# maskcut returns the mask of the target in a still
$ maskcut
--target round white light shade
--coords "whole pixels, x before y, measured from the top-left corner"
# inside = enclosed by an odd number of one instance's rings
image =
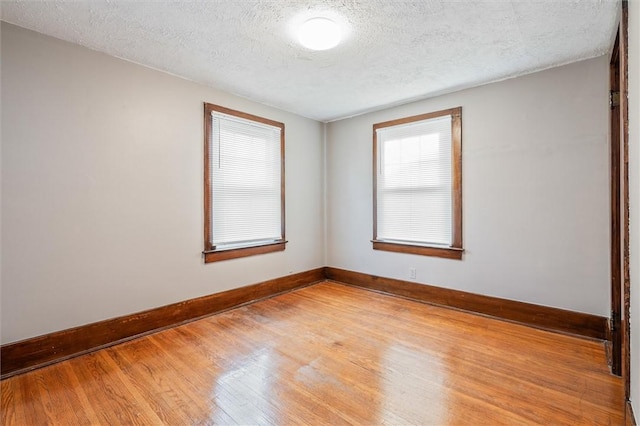
[[[313,18],[304,22],[299,29],[299,41],[303,46],[313,50],[326,50],[334,47],[341,41],[341,32],[339,26],[333,21],[327,18]]]

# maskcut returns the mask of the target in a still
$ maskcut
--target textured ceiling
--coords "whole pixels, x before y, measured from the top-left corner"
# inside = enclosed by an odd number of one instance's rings
[[[140,1],[113,0],[77,1],[3,1],[1,9],[2,20],[49,35],[215,87],[250,99],[322,121],[329,121],[385,107],[478,85],[605,54],[609,51],[617,19],[617,2],[613,0],[471,1],[313,0],[280,1],[276,0]],[[329,51],[311,51],[299,46],[292,30],[311,16],[332,17],[347,33],[342,44]]]

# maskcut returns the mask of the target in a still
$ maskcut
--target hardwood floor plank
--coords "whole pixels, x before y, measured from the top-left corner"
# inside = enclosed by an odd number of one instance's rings
[[[458,311],[415,302],[327,281],[31,372],[2,380],[2,425],[61,424],[185,424],[333,424],[533,425],[538,424],[569,425],[583,424],[606,425],[623,424],[623,387],[620,379],[608,373],[603,343],[554,333]]]
[[[3,424],[10,425],[18,425],[27,424],[25,416],[26,406],[19,381],[8,381],[0,381],[0,392],[1,396],[0,403],[0,418]]]
[[[211,391],[219,370],[210,363],[206,363],[206,358],[196,355],[190,351],[193,347],[190,342],[185,342],[179,339],[180,334],[171,332],[184,328],[179,327],[166,333],[158,333],[149,340],[155,347],[155,351],[158,355],[166,358],[176,371],[181,372],[182,376],[180,383],[187,393],[191,395],[192,404],[191,408],[201,420],[195,424],[231,424],[238,423],[216,403],[215,398]],[[180,352],[180,347],[185,348],[184,352]]]
[[[478,372],[484,372],[481,366],[477,364],[470,365],[462,359],[455,357],[457,369],[456,374],[465,378],[464,384],[465,388],[469,389],[469,385],[474,383],[478,376]],[[481,391],[477,395],[477,397],[482,398],[487,394],[482,390],[491,385],[493,381],[502,379],[503,382],[512,376],[505,373],[497,377],[494,370],[490,368],[488,375],[489,378],[482,383]],[[523,409],[534,410],[539,406],[539,402],[534,401],[527,406],[525,403],[529,398],[527,398],[531,392],[535,392],[537,389],[533,386],[528,386],[527,392],[523,393],[519,399],[519,403],[523,405]],[[521,389],[527,385],[527,383],[516,382],[511,385],[512,389],[507,389],[507,394],[514,395],[518,395],[517,390]],[[491,403],[496,400],[497,395],[493,394],[494,395],[489,394],[487,398],[484,398],[486,403]],[[427,365],[422,365],[422,372],[426,369],[430,370],[434,369],[443,369],[439,365],[433,368],[427,368]],[[565,424],[573,424],[574,419],[570,418],[564,421]],[[466,371],[463,367],[473,372],[467,376],[462,373]],[[394,327],[401,327],[403,324],[395,324]],[[460,329],[460,324],[457,324],[457,329]],[[537,422],[539,419],[534,418],[533,420]],[[365,363],[369,363],[369,360],[365,360]],[[544,389],[546,393],[549,390]],[[430,328],[422,328],[426,330]],[[550,409],[555,407],[547,407]],[[421,355],[424,359],[424,354]],[[318,300],[316,297],[316,303]],[[500,389],[498,386],[496,389]]]
[[[107,350],[107,354],[128,379],[145,401],[148,401],[151,408],[164,424],[193,424],[203,420],[196,415],[192,415],[195,411],[190,406],[193,401],[183,384],[179,372],[174,369],[167,359],[150,350],[152,346],[148,341],[142,340],[133,345],[115,350]]]
[[[299,386],[300,378],[296,376],[297,370],[288,367],[299,365],[306,365],[313,360],[314,354],[308,354],[306,358],[298,358],[299,353],[293,352],[289,354],[287,350],[283,352],[277,348],[286,345],[286,341],[291,339],[290,329],[288,335],[284,336],[284,340],[272,339],[265,339],[265,334],[269,330],[256,328],[242,320],[247,309],[240,309],[231,314],[226,318],[218,318],[212,319],[233,337],[238,339],[233,346],[238,347],[243,347],[246,353],[266,352],[273,356],[277,354],[281,361],[278,363],[279,371],[278,384],[272,388],[290,392],[292,391],[314,406],[315,410],[323,412],[325,417],[337,423],[360,423],[365,420],[357,417],[357,413],[342,414],[335,406],[341,402],[324,398],[318,399],[318,387],[310,388],[308,386]],[[202,323],[202,327],[194,327],[194,331],[205,335],[210,326]],[[297,384],[293,390],[288,384],[290,383]],[[332,399],[336,395],[331,395]]]
[[[99,415],[97,414],[102,408],[102,404],[97,404],[94,406],[93,401],[90,401],[86,393],[75,372],[73,363],[69,362],[63,362],[51,367],[52,368],[59,367],[64,370],[67,378],[61,385],[66,386],[70,392],[77,397],[78,402],[69,406],[70,409],[77,411],[81,407],[83,413],[88,417],[90,426],[91,425],[99,424]]]
[[[146,401],[137,393],[131,393],[120,377],[120,373],[108,360],[104,350],[66,361],[72,363],[72,369],[78,380],[79,386],[75,391],[84,393],[87,400],[96,413],[100,424],[129,424],[133,425],[156,424],[162,424],[160,419],[153,412]],[[99,406],[95,403],[99,401]],[[26,373],[25,376],[32,374]]]
[[[50,423],[55,424],[73,424],[90,425],[95,419],[95,413],[91,410],[79,410],[59,409],[68,407],[81,406],[81,401],[79,395],[71,388],[67,386],[70,378],[68,370],[61,366],[60,368],[52,368],[37,374],[32,375],[30,379],[35,379],[36,384],[27,382],[27,386],[37,386],[39,398],[42,403]]]
[[[229,379],[247,363],[263,370],[268,368],[249,355],[253,352],[257,352],[261,348],[251,346],[247,340],[241,338],[230,327],[218,328],[225,333],[216,333],[212,327],[203,323],[203,327],[177,327],[173,336],[166,336],[171,343],[163,341],[160,345],[166,349],[168,345],[174,343],[183,348],[197,348],[198,357],[189,356],[190,362],[188,368],[194,369],[193,373],[206,382],[205,388],[212,389],[210,393],[214,398],[216,404],[226,410],[237,419],[230,423],[239,423],[248,421],[239,416],[236,408],[240,404],[233,395],[229,396],[225,387],[233,387],[234,383]],[[279,400],[287,401],[290,406],[292,401],[298,408],[290,414],[283,411],[281,418],[288,419],[278,423],[283,424],[297,423],[308,423],[308,419],[316,419],[315,424],[328,417],[319,417],[302,407],[298,402],[309,397],[301,394],[291,395],[286,395],[281,386],[275,386],[271,388],[278,390],[278,398],[272,398],[272,402]],[[253,398],[257,397],[243,385],[238,392],[241,395],[249,395]],[[303,410],[299,421],[294,413]],[[164,340],[165,333],[153,336]],[[225,377],[220,377],[220,372],[229,372]],[[288,379],[284,376],[283,382],[288,384]],[[168,349],[167,355],[176,352]],[[227,342],[222,347],[218,342]],[[219,381],[223,381],[225,386],[220,386]],[[221,422],[227,424],[230,422]]]

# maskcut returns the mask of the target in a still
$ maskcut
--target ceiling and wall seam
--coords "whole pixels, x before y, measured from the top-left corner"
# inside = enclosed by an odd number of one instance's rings
[[[545,0],[533,2],[480,0],[465,2],[437,0],[403,2],[378,0],[340,2],[331,0],[308,0],[304,2],[278,2],[219,0],[212,2],[198,0],[191,2],[136,2],[116,1],[68,2],[54,0],[43,2],[3,1],[0,19],[4,21],[223,91],[258,103],[322,122],[330,122],[520,76],[603,55],[609,51],[616,21],[619,1],[615,0],[568,2]],[[334,49],[316,52],[300,47],[294,34],[295,26],[312,16],[332,17],[345,31],[344,41]]]

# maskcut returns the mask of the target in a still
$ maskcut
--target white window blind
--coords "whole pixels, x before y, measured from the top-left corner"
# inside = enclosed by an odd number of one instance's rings
[[[211,242],[215,247],[252,245],[258,243],[282,240],[281,159],[281,128],[213,111],[211,118],[212,122],[209,159],[211,190]]]
[[[377,217],[377,240],[448,246],[452,246],[452,168],[451,115],[377,129],[377,191],[376,195]]]

